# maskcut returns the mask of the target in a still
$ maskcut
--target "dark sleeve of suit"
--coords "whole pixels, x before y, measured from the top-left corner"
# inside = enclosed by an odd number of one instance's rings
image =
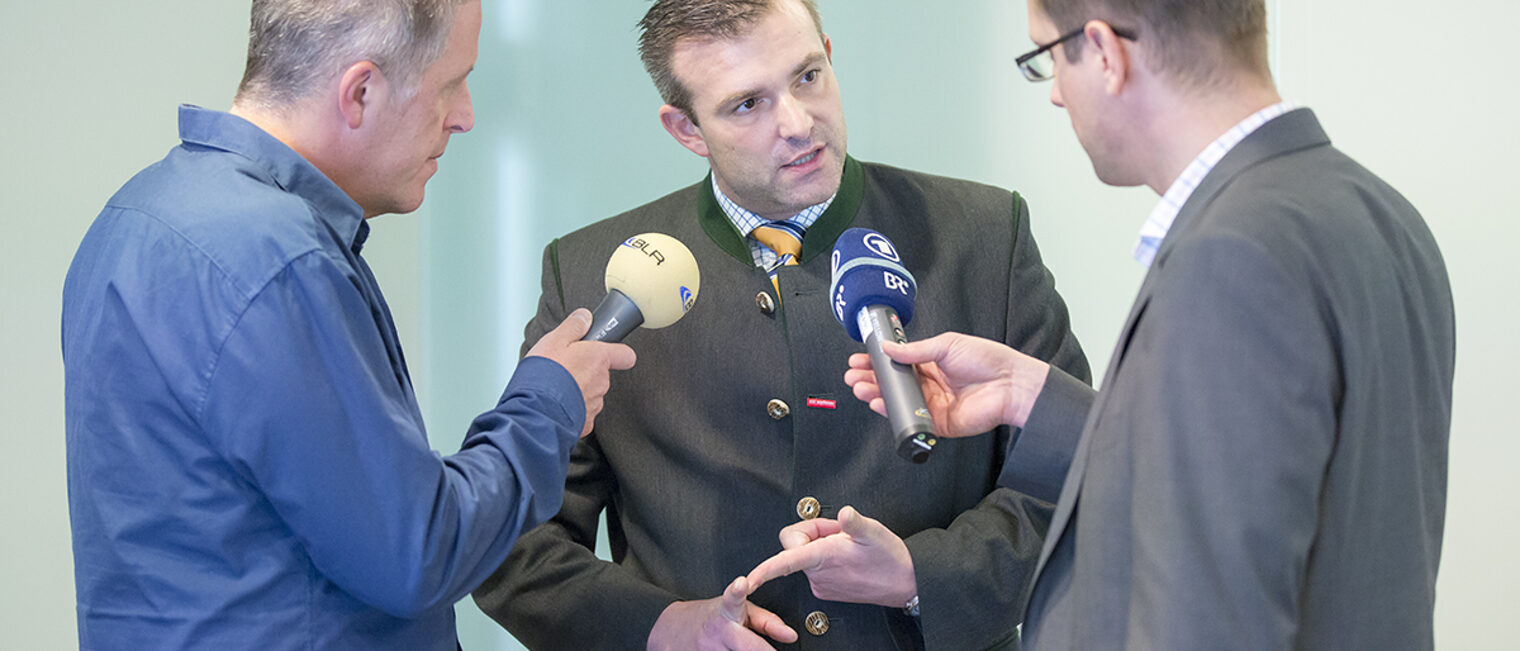
[[[1131,606],[1125,640],[1136,648],[1292,648],[1304,589],[1335,435],[1340,386],[1334,322],[1314,272],[1290,251],[1307,248],[1289,241],[1268,243],[1223,230],[1179,242],[1166,262],[1167,279],[1145,306],[1143,329],[1127,343],[1123,402],[1132,432],[1146,440],[1131,442],[1127,464],[1133,471],[1133,538],[1128,600]]]
[[[1027,460],[1024,445],[1015,443],[1005,464],[1004,475],[1027,473],[1029,480],[1012,483],[1023,491],[998,487],[975,507],[958,515],[948,528],[925,530],[905,538],[914,565],[921,607],[920,628],[927,648],[978,649],[1004,645],[1011,639],[1049,522],[1050,515],[1080,430],[1081,420],[1069,431],[1058,428],[1031,438]],[[1014,194],[1015,241],[1010,267],[1005,343],[1053,365],[1052,373],[1085,390],[1091,370],[1069,325],[1068,312],[1042,259],[1030,230],[1027,206],[1020,196]]]
[[[618,565],[596,558],[594,551],[600,514],[609,503],[616,479],[604,459],[593,432],[572,451],[562,508],[553,519],[521,536],[504,564],[473,593],[478,606],[532,649],[642,649],[657,617],[676,597],[633,575]],[[539,310],[525,329],[524,352],[543,335],[558,325],[570,311],[563,303],[556,240],[545,249]],[[564,612],[563,604],[574,604],[574,612]]]
[[[1097,392],[1085,381],[1073,376],[1053,365],[1026,422],[1019,435],[999,477],[998,485],[1013,489],[1053,504],[1057,501],[1083,427]]]

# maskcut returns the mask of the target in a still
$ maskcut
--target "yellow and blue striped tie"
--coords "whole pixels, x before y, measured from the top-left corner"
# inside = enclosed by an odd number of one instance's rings
[[[801,226],[789,221],[774,221],[757,226],[751,233],[755,239],[776,253],[779,259],[768,270],[774,288],[777,292],[777,298],[780,298],[777,270],[782,266],[798,265],[802,238],[805,231]]]

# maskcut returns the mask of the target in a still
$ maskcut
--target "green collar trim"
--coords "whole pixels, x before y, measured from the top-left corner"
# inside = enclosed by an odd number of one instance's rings
[[[800,254],[800,262],[805,264],[824,251],[830,250],[840,234],[855,220],[864,197],[863,167],[852,157],[846,156],[840,188],[830,206],[808,230],[804,238]],[[714,244],[737,260],[748,265],[753,265],[749,244],[727,217],[718,203],[712,189],[711,172],[699,187],[698,210],[699,223]]]

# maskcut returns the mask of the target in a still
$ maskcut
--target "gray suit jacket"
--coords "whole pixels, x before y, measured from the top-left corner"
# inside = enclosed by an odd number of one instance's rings
[[[1298,109],[1266,124],[1231,151],[1196,189],[1167,234],[1124,327],[1095,403],[1081,390],[1057,391],[1024,429],[1085,427],[1043,550],[1024,629],[1026,649],[1403,649],[1431,647],[1433,603],[1443,524],[1454,351],[1453,301],[1442,258],[1424,220],[1397,192],[1333,147],[1310,111]]]
[[[894,241],[919,284],[916,315],[907,328],[911,337],[959,329],[1008,343],[1086,378],[1089,372],[1049,273],[1040,261],[1023,200],[1005,190],[848,160],[838,196],[804,238],[800,265],[780,270],[782,307],[768,314],[757,307],[757,295],[775,293],[765,273],[754,266],[748,246],[719,210],[708,180],[563,237],[546,249],[540,310],[526,330],[531,343],[578,306],[594,306],[604,295],[603,269],[614,247],[632,235],[653,230],[673,235],[689,247],[701,268],[701,294],[685,319],[661,330],[637,330],[626,339],[640,357],[634,370],[617,373],[594,431],[573,454],[564,505],[557,518],[520,538],[503,567],[475,593],[481,607],[532,648],[642,648],[658,615],[671,601],[713,598],[731,581],[779,550],[778,531],[799,520],[798,502],[816,498],[826,518],[850,504],[905,538],[915,565],[923,610],[919,621],[894,608],[825,602],[813,597],[802,573],[773,581],[756,592],[752,601],[778,614],[801,634],[800,648],[977,648],[1012,642],[1018,612],[1063,473],[1021,473],[1019,458],[1047,468],[1050,455],[1068,459],[1076,433],[1019,439],[1008,467],[1025,479],[1020,492],[996,488],[1011,432],[941,442],[926,465],[914,465],[896,457],[885,420],[854,399],[842,378],[848,354],[863,350],[833,319],[828,299],[831,249],[840,232],[853,225],[874,228]],[[613,564],[593,556],[599,514],[606,509]],[[819,637],[804,631],[803,621],[813,611],[826,615],[830,629]],[[790,414],[774,420],[766,410],[771,399],[786,403]]]

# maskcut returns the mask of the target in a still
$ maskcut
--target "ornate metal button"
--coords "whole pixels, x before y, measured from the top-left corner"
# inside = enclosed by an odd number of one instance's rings
[[[774,420],[780,420],[787,417],[790,413],[790,407],[783,401],[779,399],[771,399],[767,405],[767,412]]]
[[[822,636],[827,632],[830,626],[829,619],[826,614],[820,611],[813,611],[806,616],[805,621],[805,627],[808,632],[815,636]]]
[[[821,504],[816,498],[810,496],[800,499],[796,506],[796,511],[799,517],[804,520],[809,520],[818,517],[821,511]]]

